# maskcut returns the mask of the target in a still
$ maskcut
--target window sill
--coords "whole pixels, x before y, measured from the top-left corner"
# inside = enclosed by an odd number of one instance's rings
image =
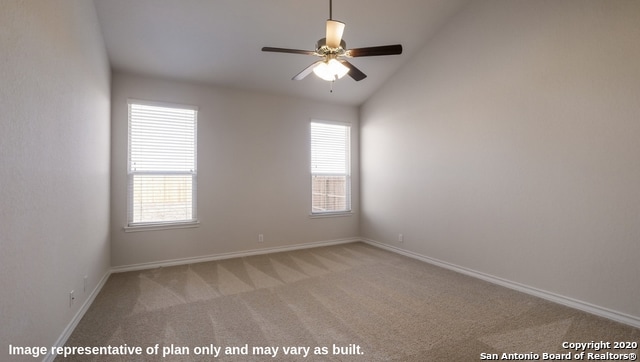
[[[349,212],[337,212],[317,213],[313,213],[309,215],[309,218],[315,219],[316,218],[322,218],[343,217],[349,217],[354,215],[355,214],[351,211],[347,211]]]
[[[124,229],[125,232],[131,232],[152,231],[173,229],[194,228],[199,227],[200,224],[199,221],[193,221],[191,222],[167,223],[149,224],[145,224],[129,226],[125,226]]]

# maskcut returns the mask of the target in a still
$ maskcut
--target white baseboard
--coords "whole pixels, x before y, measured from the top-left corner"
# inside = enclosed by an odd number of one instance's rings
[[[477,271],[433,258],[400,248],[369,239],[361,238],[360,240],[370,245],[426,262],[427,263],[451,270],[495,284],[560,304],[579,310],[602,317],[638,328],[640,328],[640,317],[630,315],[606,308],[572,298],[546,291]]]
[[[341,239],[283,246],[263,248],[244,251],[215,254],[203,256],[165,260],[157,262],[144,263],[112,267],[111,272],[116,273],[149,269],[204,262],[257,255],[296,250],[341,244],[360,241],[363,240],[360,238],[347,238]]]
[[[60,336],[53,345],[52,347],[60,347],[64,346],[67,340],[74,330],[89,308],[105,284],[112,272],[109,269],[101,279],[77,312],[64,330]],[[43,360],[43,362],[52,362],[56,357],[56,355],[51,353],[51,349],[49,349],[49,353]]]

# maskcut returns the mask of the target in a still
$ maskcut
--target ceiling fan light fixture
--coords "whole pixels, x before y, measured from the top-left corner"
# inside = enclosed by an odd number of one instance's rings
[[[314,66],[313,72],[320,78],[326,81],[334,81],[343,77],[349,72],[349,68],[342,64],[341,62],[334,58],[321,62],[315,67]]]
[[[326,25],[326,45],[330,48],[336,49],[340,47],[340,43],[345,29],[345,24],[341,22],[333,20],[327,20]]]

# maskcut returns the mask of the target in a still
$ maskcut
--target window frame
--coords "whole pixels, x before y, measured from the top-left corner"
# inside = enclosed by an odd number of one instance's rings
[[[310,199],[310,207],[309,218],[315,218],[336,217],[349,216],[353,215],[352,196],[352,178],[351,174],[352,160],[352,124],[347,122],[316,119],[311,119],[308,126],[309,148],[309,173],[310,177],[309,182],[310,189],[309,193]],[[346,139],[345,174],[327,173],[314,173],[313,169],[313,146],[312,142],[313,136],[313,130],[312,126],[314,123],[327,125],[342,126],[347,128],[348,132]],[[314,211],[313,193],[314,175],[337,176],[345,176],[345,202],[346,206],[344,210],[318,211]]]
[[[159,230],[179,228],[190,228],[199,226],[199,221],[197,217],[197,190],[198,160],[197,156],[198,122],[198,114],[199,110],[197,106],[157,101],[152,101],[129,98],[127,101],[127,204],[126,221],[124,229],[127,232],[131,232],[151,230]],[[189,171],[165,170],[157,170],[133,171],[131,163],[132,161],[132,139],[131,134],[132,118],[131,109],[132,105],[136,105],[167,108],[194,111],[193,122],[193,169]],[[191,175],[191,218],[187,219],[163,221],[151,221],[133,222],[134,209],[133,184],[135,175],[155,175],[160,176]]]

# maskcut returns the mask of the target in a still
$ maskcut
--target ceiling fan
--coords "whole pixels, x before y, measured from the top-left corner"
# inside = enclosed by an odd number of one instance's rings
[[[326,22],[326,36],[318,41],[316,45],[316,49],[312,51],[304,50],[269,47],[263,47],[261,51],[270,52],[287,53],[318,56],[322,58],[304,69],[292,78],[292,80],[302,80],[312,72],[322,79],[329,81],[334,81],[341,78],[347,74],[356,81],[360,81],[368,76],[357,68],[347,60],[342,58],[348,58],[374,56],[395,55],[402,53],[402,45],[398,44],[350,49],[346,49],[346,44],[342,37],[345,26],[343,22],[332,20],[332,0],[329,0],[329,18]]]

